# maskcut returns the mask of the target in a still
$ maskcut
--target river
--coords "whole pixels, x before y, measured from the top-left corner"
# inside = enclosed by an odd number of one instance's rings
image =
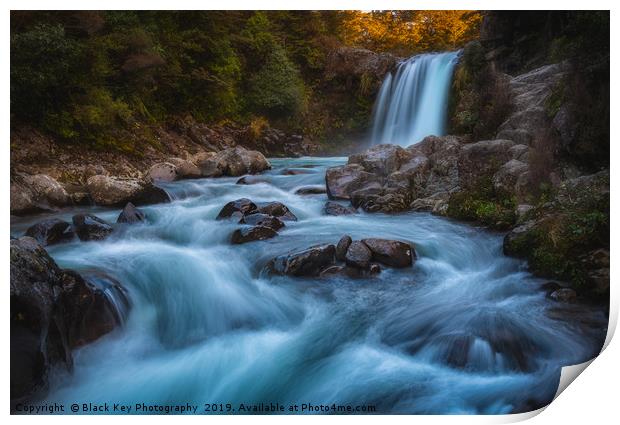
[[[530,276],[523,262],[502,255],[502,235],[425,213],[326,216],[323,212],[326,195],[299,196],[293,193],[301,186],[324,184],[325,167],[342,164],[347,158],[272,159],[273,169],[263,175],[268,183],[238,185],[235,178],[185,180],[164,185],[175,201],[141,208],[147,215],[148,223],[120,227],[106,241],[74,242],[48,247],[59,266],[85,272],[98,270],[117,278],[127,289],[133,304],[123,327],[76,351],[74,373],[54,371],[46,401],[69,403],[224,404],[261,403],[375,406],[376,413],[507,413],[530,410],[550,402],[556,390],[561,366],[586,361],[597,354],[604,340],[607,318],[592,306],[566,305],[549,300],[539,286],[546,281]],[[414,244],[419,258],[411,269],[383,269],[378,276],[366,279],[269,277],[262,269],[272,257],[319,243],[336,243],[344,233],[356,238],[373,237],[397,239]],[[274,239],[231,246],[229,236],[239,225],[234,221],[215,221],[216,215],[226,202],[243,197],[261,201],[281,201],[300,219],[285,226]],[[93,208],[70,209],[51,215],[69,220],[77,212],[90,211],[113,223],[120,210]],[[11,232],[16,237],[41,216],[13,221]],[[303,174],[283,174],[283,169],[292,167]]]

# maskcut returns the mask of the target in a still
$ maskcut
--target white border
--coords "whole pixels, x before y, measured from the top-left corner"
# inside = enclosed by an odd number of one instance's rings
[[[2,337],[5,342],[9,340],[9,298],[7,293],[9,277],[9,175],[10,163],[9,140],[10,129],[9,116],[10,99],[9,76],[9,9],[75,9],[183,9],[187,10],[230,9],[326,9],[357,9],[361,10],[382,9],[477,9],[481,10],[516,9],[546,10],[559,9],[595,9],[612,10],[611,39],[612,43],[611,76],[618,75],[616,15],[614,7],[617,2],[592,0],[587,2],[571,0],[560,2],[542,0],[498,1],[471,1],[453,0],[415,1],[393,0],[378,1],[362,0],[323,0],[288,2],[269,0],[255,1],[229,0],[224,3],[192,0],[177,0],[173,2],[133,1],[126,0],[88,1],[63,0],[54,2],[30,0],[15,1],[11,0],[5,2],[8,6],[1,18],[5,35],[3,46],[2,89],[2,101],[3,133],[6,149],[0,159],[6,174],[1,184],[3,197],[2,210],[5,225],[1,230],[4,242],[0,254],[5,285],[4,296],[0,296],[1,308],[5,317],[2,328]],[[293,417],[255,416],[209,417],[193,416],[181,419],[195,423],[216,422],[228,423],[247,420],[259,423],[287,422],[296,421],[309,423],[317,420],[329,422],[342,420],[369,423],[377,419],[406,423],[507,423],[531,419],[533,424],[591,422],[610,423],[617,419],[618,365],[620,358],[620,345],[613,341],[579,379],[579,383],[571,386],[545,409],[525,414],[500,416],[352,416]],[[112,418],[105,416],[91,416],[87,418],[75,416],[10,416],[9,420],[16,423],[45,422],[50,424],[85,421],[108,424]],[[0,362],[3,372],[3,386],[0,398],[5,416],[9,414],[9,344],[5,343]],[[612,284],[609,331],[606,346],[610,341],[616,326],[619,301],[618,292]],[[163,416],[119,417],[113,420],[125,423],[131,421],[147,421],[151,423],[168,423],[172,418]],[[617,121],[611,120],[611,163],[619,159],[616,138],[618,131]],[[618,85],[611,81],[611,117],[617,110]],[[614,218],[611,224],[611,251],[615,252],[618,228]],[[618,262],[613,256],[611,279],[613,283]],[[612,211],[618,211],[616,199],[612,191],[611,204]],[[618,187],[616,175],[611,172],[611,187]]]

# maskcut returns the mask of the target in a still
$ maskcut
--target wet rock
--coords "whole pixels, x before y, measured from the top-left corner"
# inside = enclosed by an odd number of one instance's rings
[[[136,223],[140,222],[145,221],[146,215],[142,211],[137,208],[130,202],[125,205],[125,206],[119,215],[117,219],[117,223]]]
[[[71,224],[63,220],[55,218],[51,218],[39,222],[30,227],[26,230],[25,235],[36,239],[42,246],[51,245],[69,240],[74,237],[74,233]]]
[[[372,254],[369,248],[363,243],[359,241],[353,241],[349,246],[346,253],[345,257],[345,261],[347,265],[361,269],[368,269],[370,266],[370,261],[372,257]]]
[[[277,217],[281,220],[288,221],[297,221],[297,217],[289,210],[287,206],[282,203],[277,201],[272,201],[274,202],[259,203],[256,211],[259,213],[266,214],[272,216]]]
[[[308,195],[321,194],[325,194],[326,190],[325,186],[306,186],[300,188],[295,191],[295,194],[300,195]]]
[[[546,296],[550,296],[551,294],[557,290],[562,288],[563,286],[556,282],[550,281],[541,285],[541,290],[543,290],[546,294]]]
[[[108,300],[103,291],[98,290],[75,272],[60,269],[54,261],[34,238],[27,237],[11,240],[10,251],[10,336],[11,400],[23,400],[46,388],[48,373],[52,365],[61,364],[70,369],[72,368],[72,349],[94,340],[111,330],[119,324],[114,308]]]
[[[323,270],[334,263],[335,257],[335,246],[331,245],[322,245],[314,246],[302,251],[286,255],[279,256],[272,260],[268,267],[273,273],[285,275],[300,276],[317,276]]]
[[[260,176],[244,176],[237,180],[236,184],[245,185],[250,185],[254,184],[265,183],[270,184],[271,182],[268,178]]]
[[[363,188],[371,184],[380,184],[380,177],[371,173],[366,172],[360,164],[349,164],[344,166],[332,167],[326,170],[326,186],[327,194],[330,199],[342,199],[347,200],[351,199],[351,193],[355,191]]]
[[[351,236],[347,235],[343,235],[336,246],[335,253],[336,259],[340,261],[344,261],[347,253],[347,251],[352,242]]]
[[[150,183],[135,179],[124,179],[101,175],[97,175],[87,179],[87,187],[95,203],[99,205],[110,206],[124,206],[127,202],[131,202],[135,205],[146,205],[166,202],[170,202],[170,198],[164,190]]]
[[[177,180],[179,177],[177,171],[177,167],[173,164],[168,162],[164,162],[153,165],[147,172],[147,175],[150,180],[154,182],[169,182]]]
[[[388,266],[399,268],[412,266],[415,256],[415,252],[413,248],[410,244],[399,241],[373,238],[363,239],[362,241],[369,249],[372,253],[372,259]]]
[[[231,217],[233,213],[238,212],[242,215],[251,214],[257,211],[257,205],[249,199],[245,198],[242,198],[229,202],[221,209],[216,218],[218,220]]]
[[[269,227],[259,225],[254,227],[238,229],[234,231],[231,237],[231,244],[241,244],[249,242],[263,240],[267,239],[272,238],[278,235],[276,231]]]
[[[382,176],[387,176],[398,170],[404,164],[408,162],[411,158],[411,153],[400,146],[388,144],[382,144],[371,147],[362,153],[351,155],[348,160],[348,164],[358,164],[362,166],[364,170],[370,173]]]
[[[325,205],[324,210],[325,214],[335,216],[356,214],[356,211],[353,209],[342,205],[336,202],[332,201],[328,201]]]
[[[75,232],[81,241],[102,240],[109,236],[113,230],[112,226],[104,220],[96,216],[89,214],[77,214],[72,217],[73,225]]]
[[[322,277],[330,277],[339,275],[343,274],[345,268],[346,267],[337,265],[333,265],[328,267],[322,271],[321,271],[319,276]]]
[[[309,174],[313,174],[317,173],[313,170],[305,168],[286,168],[282,170],[281,174],[284,175],[297,175]]]
[[[285,225],[281,220],[275,217],[265,214],[260,213],[256,213],[241,217],[239,224],[246,224],[254,226],[262,226],[270,228],[276,231],[285,226]]]
[[[550,298],[556,301],[568,303],[576,302],[577,294],[573,289],[569,288],[561,288],[556,290],[549,295]]]

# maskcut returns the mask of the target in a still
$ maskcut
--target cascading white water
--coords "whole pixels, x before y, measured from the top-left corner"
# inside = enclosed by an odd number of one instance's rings
[[[381,87],[374,109],[371,140],[372,144],[390,143],[405,146],[419,142],[425,137],[431,135],[441,136],[445,134],[447,108],[449,89],[452,79],[453,71],[458,59],[459,52],[446,52],[417,55],[403,62],[399,65],[394,75],[388,73]]]
[[[347,158],[272,159],[273,169],[263,174],[261,184],[235,185],[237,178],[186,180],[164,185],[175,198],[174,202],[144,207],[148,222],[118,227],[106,241],[72,242],[46,247],[61,267],[112,277],[123,284],[132,303],[123,327],[74,352],[74,372],[68,376],[61,369],[52,375],[45,402],[166,405],[193,403],[205,414],[204,404],[252,403],[376,405],[376,413],[506,413],[530,410],[549,402],[556,392],[561,366],[583,362],[597,354],[605,337],[605,314],[591,307],[553,302],[538,288],[542,282],[525,271],[522,262],[502,256],[502,236],[424,213],[384,214],[359,214],[335,217],[323,214],[326,195],[301,196],[295,193],[299,187],[324,183],[326,167],[344,164]],[[264,265],[273,257],[317,244],[336,243],[344,233],[356,240],[369,237],[397,239],[415,244],[418,257],[413,268],[395,269],[385,267],[380,274],[364,280],[345,277],[299,278],[261,274]],[[300,220],[286,223],[276,238],[239,245],[230,245],[230,234],[240,226],[236,220],[215,220],[225,202],[244,197],[260,202],[275,200],[285,203]],[[93,212],[105,220],[114,221],[120,210],[80,207],[50,215],[67,220],[76,212]],[[11,232],[16,238],[41,217],[13,218]],[[303,170],[302,174],[285,173],[290,169]]]

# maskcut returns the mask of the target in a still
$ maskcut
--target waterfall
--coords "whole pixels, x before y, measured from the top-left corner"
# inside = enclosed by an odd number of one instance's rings
[[[371,140],[372,144],[390,143],[405,146],[417,143],[427,136],[432,135],[440,136],[445,134],[448,95],[454,68],[460,52],[443,52],[417,55],[399,64],[394,75],[388,73],[383,82],[374,108]]]

